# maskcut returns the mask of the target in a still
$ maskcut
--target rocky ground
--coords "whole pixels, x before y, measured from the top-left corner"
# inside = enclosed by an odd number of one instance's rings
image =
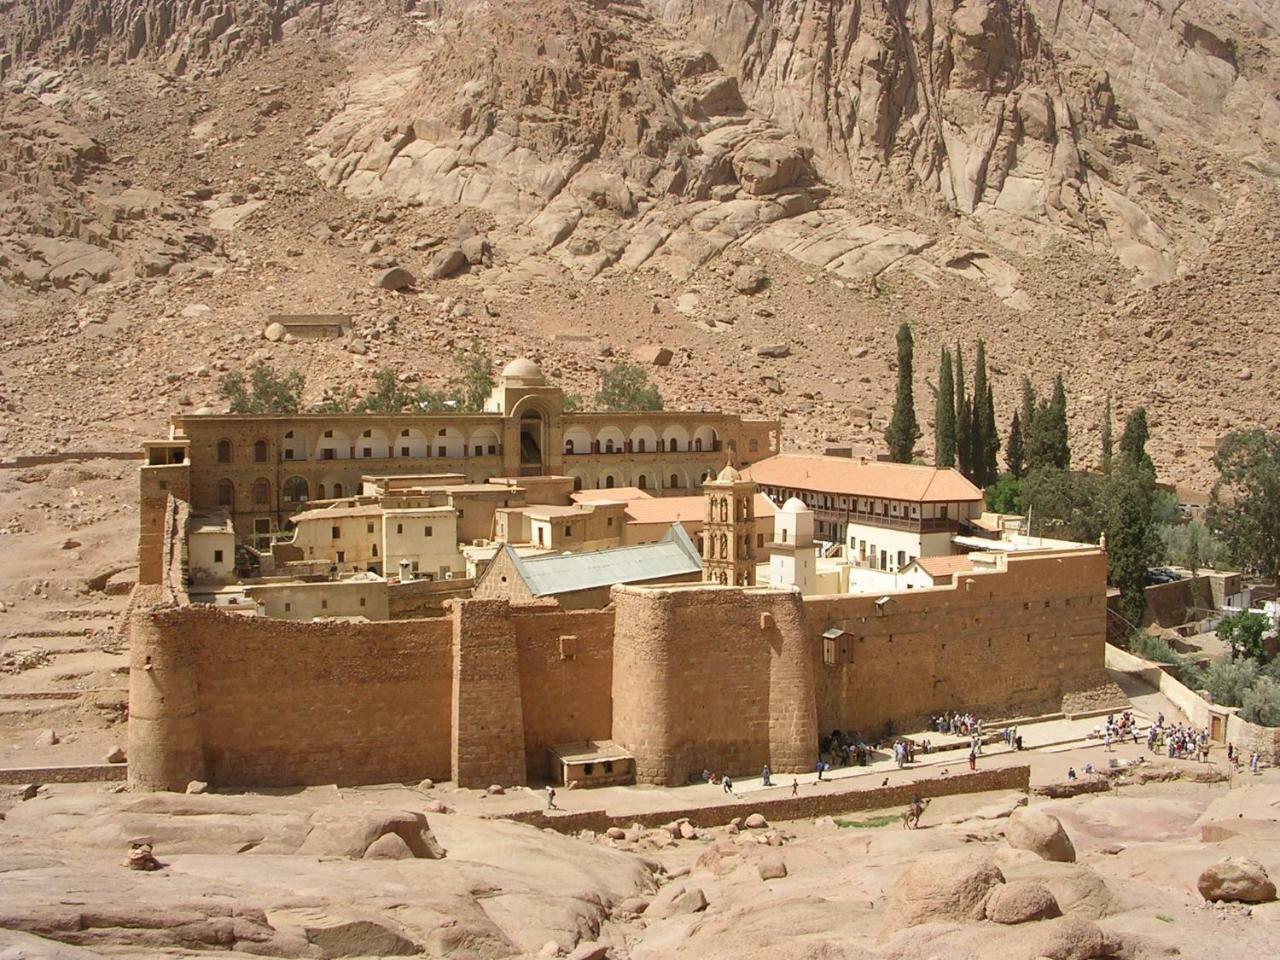
[[[834,960],[922,957],[1119,958],[1271,956],[1280,946],[1280,921],[1270,877],[1280,871],[1275,782],[1235,787],[1175,781],[1033,804],[1017,793],[941,798],[929,806],[921,830],[903,831],[895,811],[770,825],[759,817],[718,829],[677,822],[669,829],[620,828],[608,835],[566,836],[452,810],[449,788],[312,789],[289,795],[126,795],[83,786],[50,787],[9,807],[0,829],[0,944],[22,957],[260,955],[296,957],[387,956],[638,958],[779,956]],[[126,870],[123,859],[132,841],[149,841],[163,867],[153,872]]]
[[[928,452],[935,358],[942,343],[987,338],[1001,421],[1007,421],[1023,374],[1044,388],[1060,368],[1069,382],[1077,463],[1096,462],[1099,404],[1110,391],[1120,416],[1141,402],[1153,413],[1153,451],[1163,479],[1207,487],[1214,439],[1233,427],[1280,425],[1273,399],[1280,345],[1268,312],[1277,290],[1273,37],[1277,17],[1262,5],[1172,4],[1167,25],[1113,1],[1090,19],[1072,3],[1051,14],[1029,0],[970,0],[955,12],[918,4],[916,31],[845,4],[783,12],[765,4],[754,24],[729,3],[417,3],[407,14],[368,4],[229,4],[221,13],[135,0],[101,23],[73,1],[32,20],[17,4],[2,12],[15,39],[0,92],[0,310],[0,448],[12,453],[134,444],[176,411],[216,403],[216,377],[263,360],[308,372],[308,399],[368,384],[379,366],[433,384],[451,374],[455,352],[474,346],[502,359],[529,353],[568,388],[590,395],[602,368],[646,345],[671,348],[674,362],[651,371],[672,406],[712,406],[783,418],[793,448],[879,444],[895,380],[893,330],[907,319],[917,332],[916,395]],[[269,314],[349,313],[355,330],[347,341],[303,344],[263,340]],[[1170,52],[1141,83],[1128,57],[1146,46]],[[413,286],[393,291],[371,285],[396,264],[413,274]],[[787,344],[786,357],[758,355],[769,344]]]

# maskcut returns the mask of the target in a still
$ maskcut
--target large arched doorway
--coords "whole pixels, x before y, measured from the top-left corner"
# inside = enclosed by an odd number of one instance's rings
[[[539,476],[545,474],[544,452],[546,448],[546,422],[541,412],[535,409],[530,409],[523,412],[520,417],[520,475],[525,476]]]

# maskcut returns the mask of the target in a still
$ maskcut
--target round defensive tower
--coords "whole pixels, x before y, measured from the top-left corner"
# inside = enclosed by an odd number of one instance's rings
[[[772,621],[769,631],[770,658],[769,751],[771,769],[776,773],[798,773],[813,769],[818,739],[814,662],[806,633],[802,598],[798,590],[770,594]]]
[[[672,658],[671,646],[673,615],[668,591],[618,586],[612,592],[615,614],[612,697],[613,703],[612,738],[632,752],[635,759],[635,782],[668,785],[673,782],[675,757],[672,724],[671,682]]]
[[[141,791],[183,791],[190,781],[206,779],[190,623],[183,622],[186,611],[146,603],[137,596],[130,622],[130,675],[129,690],[128,777],[130,789]]]

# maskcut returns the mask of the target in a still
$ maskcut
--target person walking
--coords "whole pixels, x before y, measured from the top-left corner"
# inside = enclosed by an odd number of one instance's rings
[[[824,771],[827,769],[827,765],[823,760],[819,759],[816,766],[817,774],[817,781],[821,782],[824,780],[823,775]]]
[[[799,784],[798,778],[794,778],[793,781],[791,796],[794,797],[798,796],[798,792]]]
[[[971,747],[968,758],[968,762],[970,771],[976,770],[976,751]]]
[[[773,785],[771,779],[771,768],[766,764],[762,770],[762,779],[764,787],[772,787]]]
[[[552,785],[548,784],[546,787],[547,810],[556,810],[558,809],[555,802],[556,792]]]
[[[1259,772],[1259,753],[1255,751],[1251,753],[1250,762],[1250,771],[1256,776]]]
[[[732,795],[733,793],[733,786],[731,777],[727,774],[723,777],[722,784],[724,793]]]

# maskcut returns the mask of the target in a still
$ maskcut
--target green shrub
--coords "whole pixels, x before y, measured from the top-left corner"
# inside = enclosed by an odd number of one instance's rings
[[[1152,634],[1146,631],[1136,631],[1129,639],[1129,650],[1135,655],[1156,663],[1177,664],[1182,663],[1182,658],[1164,638]]]
[[[1246,721],[1270,727],[1280,727],[1280,682],[1267,676],[1262,676],[1257,679],[1252,688],[1244,694],[1242,715]]]
[[[1245,659],[1230,661],[1216,661],[1203,668],[1188,668],[1180,671],[1179,679],[1186,685],[1196,690],[1207,690],[1215,704],[1237,707],[1242,706],[1245,696],[1253,686],[1258,677],[1259,667],[1256,661]]]

